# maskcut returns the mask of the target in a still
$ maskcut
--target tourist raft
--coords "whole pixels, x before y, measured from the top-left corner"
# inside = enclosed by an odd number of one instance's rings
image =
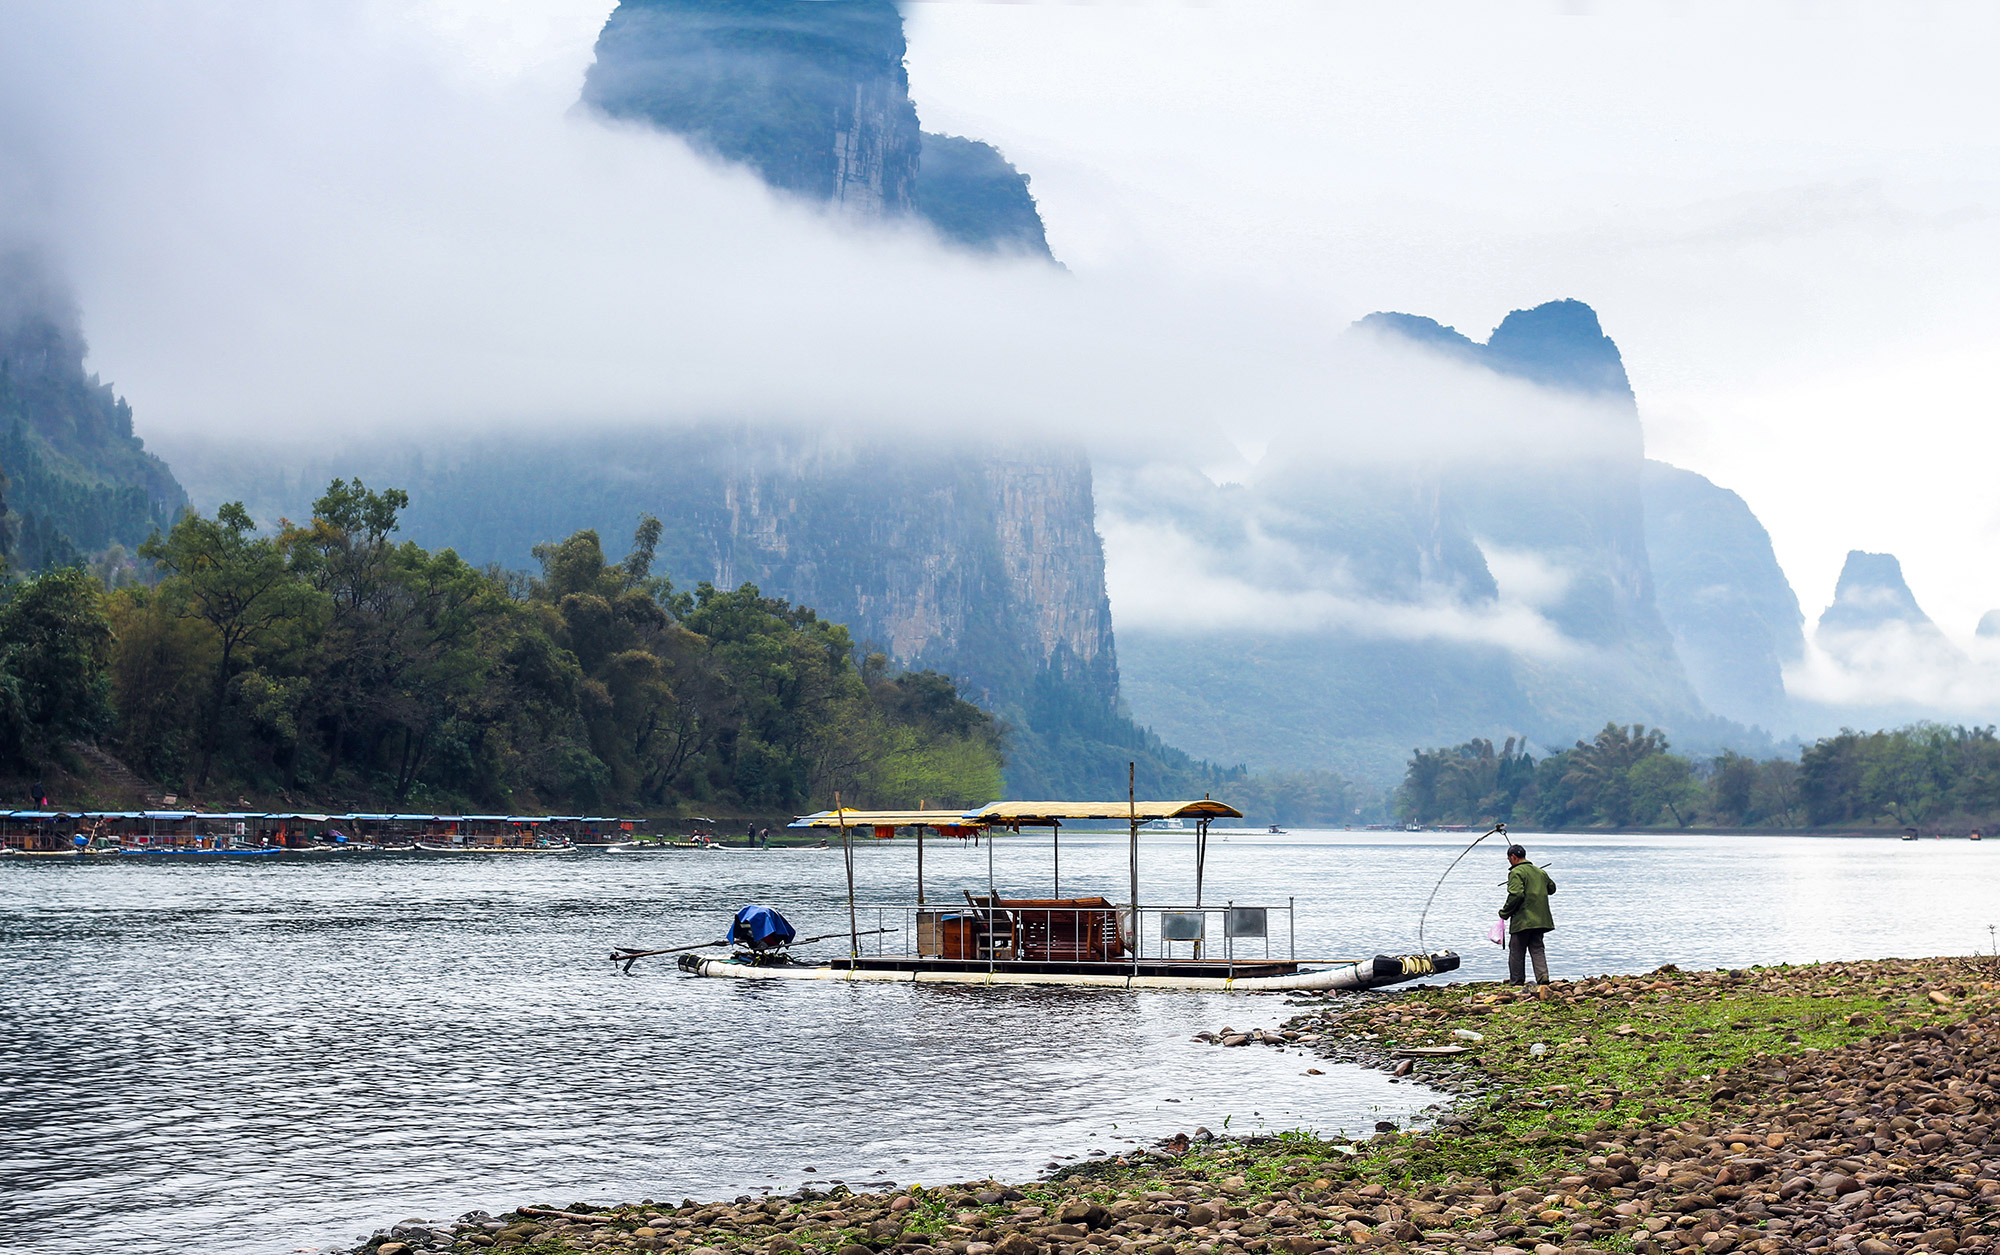
[[[1215,990],[1224,992],[1367,990],[1456,969],[1460,958],[1451,951],[1349,960],[1302,960],[1296,955],[1295,902],[1261,905],[1202,901],[1209,824],[1217,818],[1241,818],[1241,812],[1217,799],[1174,802],[1001,802],[968,812],[832,810],[800,818],[791,827],[837,831],[847,860],[849,929],[823,937],[799,939],[789,921],[768,906],[750,905],[739,912],[723,942],[664,951],[618,951],[610,957],[629,971],[634,957],[677,952],[679,969],[691,976],[753,980],[806,980],[984,986],[1066,986],[1127,989]],[[1065,825],[1123,821],[1129,828],[1130,895],[1126,902],[1061,895],[1060,838]],[[855,899],[852,849],[856,834],[890,837],[912,831],[917,837],[916,902],[863,908]],[[1193,822],[1196,891],[1190,904],[1141,904],[1139,871],[1141,830],[1162,821]],[[1054,847],[1054,877],[1048,897],[1005,897],[994,882],[993,834],[1048,827]],[[962,892],[963,902],[931,901],[924,885],[925,834],[987,840],[987,893]],[[803,960],[790,952],[795,944],[845,938],[848,954],[827,960]],[[905,939],[905,952],[888,952],[887,937]]]

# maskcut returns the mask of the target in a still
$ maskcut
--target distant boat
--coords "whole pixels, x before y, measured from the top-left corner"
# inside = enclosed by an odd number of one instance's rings
[[[1919,835],[1916,829],[1912,828],[1907,830],[1900,839],[1907,842],[1913,842],[1919,840]]]
[[[1277,824],[1273,824],[1268,827],[1267,831],[1272,834],[1283,834],[1286,830]]]

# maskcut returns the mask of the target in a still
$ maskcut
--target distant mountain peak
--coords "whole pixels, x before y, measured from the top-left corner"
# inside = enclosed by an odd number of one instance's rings
[[[1920,607],[1905,580],[1898,560],[1893,554],[1849,551],[1837,584],[1834,600],[1820,619],[1818,631],[1870,631],[1892,622],[1936,629],[1931,619]]]
[[[1980,620],[1976,629],[1976,635],[1983,639],[1991,639],[2000,638],[2000,609],[1987,611]]]
[[[922,132],[909,91],[903,19],[893,0],[621,0],[600,33],[580,98],[584,104],[610,117],[641,121],[681,136],[712,157],[748,166],[774,189],[870,216],[923,218],[949,243],[977,251],[1050,256],[1039,212],[1025,177],[992,145],[963,137]]]
[[[1528,309],[1511,311],[1483,344],[1431,318],[1399,312],[1374,312],[1359,320],[1356,327],[1394,334],[1443,354],[1476,363],[1500,373],[1550,387],[1595,394],[1611,394],[1630,402],[1634,396],[1616,343],[1604,333],[1594,309],[1580,300],[1560,299]]]

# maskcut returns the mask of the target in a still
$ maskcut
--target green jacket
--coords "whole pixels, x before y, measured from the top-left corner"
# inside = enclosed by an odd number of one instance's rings
[[[1500,917],[1510,920],[1510,931],[1550,930],[1555,926],[1549,904],[1549,898],[1558,888],[1546,872],[1526,860],[1510,869],[1507,883],[1508,895],[1499,912]]]

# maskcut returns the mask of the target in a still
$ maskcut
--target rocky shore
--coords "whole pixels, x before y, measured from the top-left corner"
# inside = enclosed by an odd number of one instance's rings
[[[731,1202],[522,1208],[498,1217],[475,1213],[450,1224],[403,1223],[354,1248],[367,1255],[663,1251],[715,1255],[1299,1255],[1334,1247],[1508,1255],[1578,1255],[1587,1250],[1659,1255],[1824,1251],[1829,1255],[2000,1255],[2000,962],[1978,958],[1853,963],[1696,973],[1673,970],[1556,985],[1547,1000],[1488,985],[1461,985],[1292,1003],[1290,1020],[1271,1028],[1202,1035],[1218,1047],[1284,1044],[1410,1076],[1457,1096],[1435,1126],[1343,1141],[1298,1134],[1245,1140],[1182,1136],[1142,1153],[1081,1163],[1033,1183],[984,1182],[866,1194],[837,1190]]]

